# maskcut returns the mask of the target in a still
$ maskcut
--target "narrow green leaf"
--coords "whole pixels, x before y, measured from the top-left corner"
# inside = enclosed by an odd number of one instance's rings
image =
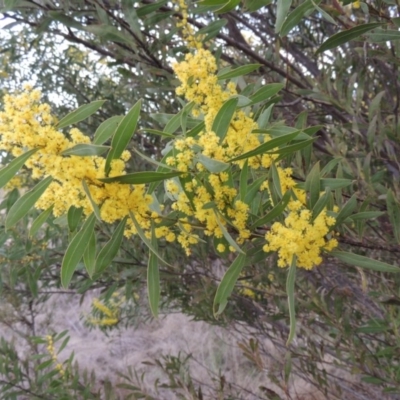
[[[312,210],[312,220],[315,220],[320,213],[324,210],[328,203],[331,198],[331,191],[329,187],[325,188],[325,192],[318,200],[315,204]]]
[[[33,154],[39,150],[38,147],[37,149],[33,149],[28,151],[14,159],[6,166],[1,169],[0,172],[0,188],[4,187],[15,175],[25,163]]]
[[[167,170],[174,170],[174,168],[164,163],[157,161],[156,160],[145,155],[135,148],[133,148],[133,151],[141,157],[151,164],[152,164]]]
[[[314,9],[314,6],[311,0],[307,0],[301,4],[297,7],[288,15],[281,28],[280,32],[280,36],[283,37],[287,35],[295,26],[297,26],[304,16]],[[319,3],[321,0],[315,2]]]
[[[213,11],[213,12],[217,13],[222,14],[226,13],[234,9],[240,2],[240,0],[228,0],[223,6]]]
[[[182,174],[182,172],[155,172],[150,171],[146,172],[140,172],[128,174],[120,176],[98,179],[101,181],[107,183],[117,182],[125,184],[146,184],[152,182],[156,182],[171,178]]]
[[[64,156],[78,156],[82,157],[87,156],[99,156],[111,148],[108,146],[97,145],[89,144],[78,144],[74,146],[61,152],[60,154]]]
[[[75,124],[87,118],[94,113],[103,105],[106,100],[98,100],[82,106],[68,114],[58,122],[55,129],[61,129],[68,126]]]
[[[338,226],[352,214],[355,209],[357,205],[357,199],[356,195],[353,195],[346,203],[339,212],[336,218],[336,226]]]
[[[101,217],[99,208],[97,204],[94,201],[91,195],[89,187],[86,182],[87,181],[82,180],[82,185],[85,192],[90,202],[94,213],[96,217],[99,221],[101,221]]]
[[[210,172],[213,173],[217,173],[222,172],[228,169],[230,165],[227,163],[217,160],[208,157],[200,153],[196,155],[196,159]]]
[[[365,212],[361,212],[351,215],[350,219],[351,218],[354,222],[355,221],[366,219],[371,219],[376,218],[385,214],[384,212],[378,211],[363,211]]]
[[[34,236],[45,222],[49,216],[52,212],[54,206],[53,205],[38,215],[38,216],[33,222],[31,227],[29,231],[29,236],[32,237]]]
[[[74,272],[83,255],[90,240],[91,236],[94,231],[95,221],[95,217],[93,213],[86,219],[80,231],[74,236],[69,245],[66,251],[62,262],[61,271],[61,282],[63,287],[67,288]]]
[[[386,200],[387,208],[389,216],[390,221],[392,225],[395,239],[400,245],[400,205],[398,201],[396,199],[391,189],[389,189],[387,193]]]
[[[158,259],[156,255],[150,250],[149,255],[147,274],[147,282],[148,296],[150,308],[153,315],[156,319],[158,316],[158,310],[160,298],[160,277],[159,272]],[[157,252],[158,248],[158,244],[157,239],[155,233],[154,226],[152,226],[152,235],[151,242],[153,247]]]
[[[284,86],[283,84],[279,83],[273,83],[262,87],[258,90],[252,95],[250,97],[252,104],[256,104],[258,103],[269,99],[280,91]]]
[[[71,206],[68,210],[67,217],[69,230],[70,232],[74,232],[77,228],[81,219],[82,213],[83,213],[83,209],[82,208],[78,208],[74,206]]]
[[[280,31],[286,18],[288,15],[292,2],[292,0],[278,0],[277,3],[276,19],[275,26],[275,33],[280,33]]]
[[[266,142],[262,144],[255,149],[241,155],[228,161],[231,162],[237,161],[243,159],[244,159],[262,154],[274,149],[279,146],[289,142],[295,138],[300,132],[298,129],[297,131],[277,137]]]
[[[247,65],[235,68],[227,72],[225,72],[218,74],[218,79],[221,80],[231,79],[234,78],[248,74],[258,69],[261,65],[262,64],[251,64]]]
[[[388,42],[396,40],[400,40],[400,31],[398,30],[385,30],[381,29],[383,30],[377,30],[376,32],[367,34],[366,37],[368,42],[380,43],[381,42]]]
[[[146,5],[143,6],[136,9],[137,16],[140,18],[141,18],[157,10],[168,3],[168,0],[162,0],[157,2]]]
[[[279,174],[277,169],[274,163],[273,163],[270,168],[270,172],[272,181],[272,184],[273,188],[271,188],[274,193],[276,194],[279,199],[282,199],[282,191]]]
[[[141,106],[141,100],[139,100],[130,110],[127,114],[122,120],[119,124],[112,139],[111,148],[110,152],[108,154],[105,165],[105,173],[108,174],[111,168],[111,161],[114,159],[118,159],[122,154],[132,137],[136,129],[137,123],[139,118]]]
[[[204,121],[202,121],[193,128],[190,131],[186,133],[186,137],[196,137],[200,132],[204,130],[205,126],[205,125]]]
[[[353,183],[353,181],[349,179],[329,178],[324,178],[320,180],[321,190],[325,190],[329,186],[332,190],[339,189],[349,186]]]
[[[276,205],[276,206],[271,209],[266,215],[262,217],[252,224],[251,228],[250,229],[251,231],[258,227],[265,225],[270,222],[277,218],[279,216],[284,212],[289,201],[291,197],[291,191],[287,191],[282,198]]]
[[[172,134],[167,133],[162,131],[157,130],[148,128],[144,128],[139,130],[142,132],[146,132],[160,136],[166,137],[169,138],[176,138],[176,136]]]
[[[15,202],[9,211],[6,218],[5,225],[5,229],[7,230],[12,227],[27,214],[41,196],[45,191],[52,181],[52,177],[48,176],[43,180],[39,183],[32,189],[26,193]]]
[[[172,134],[176,132],[179,128],[181,124],[181,119],[182,111],[177,114],[172,116],[171,120],[170,118],[163,131],[163,132],[168,134]]]
[[[97,145],[101,145],[111,138],[116,130],[118,125],[122,119],[124,117],[120,116],[115,116],[106,120],[100,124],[95,133],[93,141],[93,144]]]
[[[84,252],[83,257],[84,264],[87,272],[91,279],[95,271],[96,265],[96,236],[94,231],[93,231],[88,242],[88,244]]]
[[[136,219],[133,213],[130,210],[129,214],[132,221],[135,226],[137,232],[139,236],[145,245],[149,248],[151,252],[153,252],[156,257],[165,264],[169,266],[171,266],[158,254],[158,249],[154,248],[151,242],[146,236],[143,230]]]
[[[288,272],[287,280],[286,285],[286,289],[288,297],[288,305],[290,321],[290,329],[289,336],[286,343],[286,346],[289,346],[293,339],[295,335],[296,326],[295,305],[295,296],[294,291],[295,287],[296,265],[296,256],[293,256],[291,265]]]
[[[243,201],[245,200],[246,195],[248,187],[248,160],[246,160],[242,168],[240,175],[240,188],[239,186],[240,194],[240,200]]]
[[[96,274],[100,274],[109,266],[116,255],[121,245],[123,237],[125,227],[127,219],[126,216],[118,225],[113,234],[111,238],[101,250],[98,255],[96,259],[96,266],[95,270]]]
[[[335,167],[338,163],[342,161],[343,158],[342,157],[338,157],[331,160],[325,165],[321,171],[321,177],[322,177],[330,173]]]
[[[215,208],[214,207],[214,211],[218,225],[221,230],[223,234],[223,235],[230,245],[237,251],[242,254],[246,254],[244,252],[235,241],[231,236],[225,227],[220,220],[219,216]]]
[[[199,35],[204,37],[202,39],[203,43],[213,38],[218,35],[222,28],[226,25],[228,21],[226,19],[222,18],[221,19],[214,21],[211,23],[200,29],[196,32],[196,36],[199,37]]]
[[[214,309],[214,317],[222,313],[226,307],[228,299],[232,292],[239,276],[245,264],[246,259],[246,255],[240,253],[233,262],[225,273],[218,287],[214,300],[213,311]]]
[[[318,161],[313,167],[308,175],[306,179],[305,186],[306,190],[310,193],[309,199],[308,201],[310,210],[311,209],[313,209],[319,198],[321,189],[320,184],[320,165]]]
[[[187,123],[188,118],[194,106],[194,104],[195,103],[191,102],[187,104],[186,104],[180,113],[180,124],[182,128],[182,134],[185,135],[186,135]]]
[[[223,141],[228,131],[229,126],[232,118],[236,110],[238,102],[238,98],[231,98],[225,102],[221,108],[218,112],[215,118],[212,126],[212,130],[220,139],[220,145]]]
[[[247,189],[247,193],[246,193],[244,201],[246,204],[250,204],[253,201],[259,190],[261,185],[265,182],[266,178],[265,176],[261,176],[253,182],[251,184]]]
[[[381,272],[385,272],[396,273],[400,272],[400,268],[383,262],[371,259],[367,257],[355,254],[337,250],[335,250],[330,252],[330,256],[331,255],[339,259],[340,261],[356,266]]]
[[[369,31],[378,27],[382,26],[382,23],[366,23],[368,24],[363,24],[344,31],[338,32],[340,33],[335,34],[326,40],[319,48],[316,53],[317,54],[325,51],[339,46],[352,40],[357,38],[361,35]]]
[[[279,154],[279,157],[275,159],[275,163],[288,155],[289,155],[297,151],[305,148],[311,145],[316,139],[311,139],[307,140],[304,140],[298,143],[294,143],[294,144],[279,148],[279,149],[270,152],[266,152],[266,154]]]

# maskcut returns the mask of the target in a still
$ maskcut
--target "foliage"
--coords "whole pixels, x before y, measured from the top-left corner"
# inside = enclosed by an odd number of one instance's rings
[[[398,344],[398,268],[400,208],[400,166],[397,155],[399,149],[398,12],[392,2],[350,4],[276,1],[202,1],[197,4],[151,2],[77,1],[65,2],[4,1],[2,13],[9,23],[9,35],[4,37],[3,70],[7,90],[28,81],[41,88],[42,94],[28,86],[25,92],[3,96],[5,111],[0,116],[3,158],[0,182],[9,189],[2,206],[5,212],[3,239],[4,290],[25,303],[27,294],[14,290],[25,283],[36,302],[44,301],[39,288],[68,287],[82,293],[94,286],[101,287],[108,302],[113,293],[122,293],[127,303],[146,279],[150,308],[157,316],[160,301],[165,308],[175,307],[199,319],[220,324],[243,320],[257,329],[257,335],[276,341],[277,329],[288,339],[284,381],[299,371],[323,391],[340,383],[312,361],[331,356],[338,367],[363,375],[363,380],[388,392],[400,391],[395,355]],[[201,259],[220,257],[227,266],[223,277],[203,267]],[[10,190],[18,178],[31,191]],[[57,366],[43,381],[57,382]],[[104,312],[106,317],[118,321],[118,312]],[[4,342],[8,358],[15,351]],[[186,255],[195,267],[189,274]],[[197,395],[189,381],[188,389],[193,397]],[[296,333],[295,307],[298,339],[290,345]],[[45,56],[51,48],[55,57]]]

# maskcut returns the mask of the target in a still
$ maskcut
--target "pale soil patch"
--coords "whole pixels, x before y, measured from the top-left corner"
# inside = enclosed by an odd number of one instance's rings
[[[204,399],[215,399],[216,393],[211,389],[219,387],[221,381],[220,376],[224,377],[225,381],[232,384],[232,393],[237,393],[236,399],[265,399],[269,397],[258,388],[262,386],[272,390],[284,399],[310,400],[335,399],[339,398],[364,400],[385,398],[377,394],[365,392],[361,386],[356,384],[356,379],[334,370],[332,366],[324,366],[327,370],[332,372],[342,380],[341,386],[345,397],[339,397],[332,394],[327,397],[302,378],[303,371],[298,371],[294,363],[291,379],[285,391],[270,379],[270,373],[278,379],[278,383],[283,382],[284,348],[284,337],[278,347],[269,339],[257,337],[262,348],[262,368],[257,368],[256,364],[248,360],[237,343],[247,343],[251,337],[257,338],[256,332],[249,327],[236,325],[228,329],[210,325],[204,322],[197,322],[180,313],[166,314],[157,320],[137,321],[137,326],[125,329],[116,329],[106,335],[98,329],[90,330],[84,323],[83,315],[89,313],[94,292],[91,297],[87,296],[81,305],[75,296],[62,294],[52,295],[46,304],[41,315],[36,318],[36,334],[42,336],[69,329],[70,342],[60,355],[61,360],[67,359],[73,350],[80,369],[94,370],[98,381],[110,380],[114,383],[124,381],[118,376],[118,372],[126,373],[129,366],[140,373],[145,372],[142,388],[149,394],[160,400],[173,400],[181,398],[167,390],[154,388],[154,383],[158,378],[160,384],[168,382],[168,378],[153,361],[166,356],[191,355],[188,365],[196,389],[201,383]],[[183,398],[191,399],[190,394],[183,389],[179,391]],[[182,372],[182,380],[187,376]],[[12,335],[9,329],[7,337]],[[20,347],[21,352],[27,349]],[[18,346],[20,340],[16,338]]]

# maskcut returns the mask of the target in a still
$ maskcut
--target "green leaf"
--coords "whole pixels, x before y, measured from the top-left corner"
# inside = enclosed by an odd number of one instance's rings
[[[335,167],[338,163],[342,161],[343,158],[341,157],[337,157],[339,158],[335,158],[328,162],[321,171],[321,177],[322,177],[330,173]]]
[[[259,9],[272,3],[272,0],[243,0],[243,5],[244,3],[245,9],[249,12],[253,12],[259,10]]]
[[[228,22],[226,19],[222,18],[221,19],[214,21],[211,23],[200,29],[196,32],[196,36],[199,37],[199,35],[204,36],[206,36],[202,39],[203,43],[215,37],[227,23]]]
[[[353,183],[353,180],[348,179],[330,178],[324,178],[320,180],[321,190],[325,190],[329,186],[332,190],[339,189],[349,186]]]
[[[148,128],[144,128],[139,130],[142,132],[146,132],[160,136],[166,137],[169,138],[176,138],[176,136],[172,134],[167,133],[162,131],[157,130]]]
[[[10,162],[7,166],[3,167],[0,171],[0,188],[4,187],[15,175],[25,163],[33,154],[39,150],[40,149],[32,149],[19,156]]]
[[[60,22],[66,26],[72,28],[83,30],[84,28],[79,22],[68,16],[60,12],[56,11],[47,11],[48,14],[52,19]]]
[[[74,146],[61,152],[60,154],[64,156],[78,156],[82,157],[87,156],[99,156],[107,151],[111,147],[107,146],[88,144],[78,144]]]
[[[213,11],[216,13],[217,13],[221,14],[226,13],[234,9],[240,2],[240,0],[228,0],[223,6]]]
[[[287,191],[282,198],[276,205],[276,206],[271,209],[266,215],[262,217],[252,224],[251,228],[250,229],[251,231],[258,227],[265,225],[270,222],[277,218],[279,216],[284,212],[289,201],[291,197],[291,191]]]
[[[94,113],[103,105],[106,100],[98,100],[82,106],[68,114],[58,122],[55,129],[61,129],[68,126],[75,124],[87,118]]]
[[[400,205],[398,201],[396,199],[391,189],[389,189],[387,193],[386,200],[387,207],[389,218],[393,228],[394,236],[397,242],[400,244]]]
[[[311,209],[313,209],[319,198],[321,189],[320,186],[320,166],[318,161],[313,167],[309,174],[308,175],[306,180],[305,185],[306,190],[310,193],[309,199],[308,201],[310,210]]]
[[[62,262],[61,271],[61,282],[63,287],[67,288],[69,284],[73,274],[85,251],[87,247],[91,237],[94,231],[95,221],[95,217],[93,213],[86,219],[80,231],[74,236],[69,245],[66,251]]]
[[[95,232],[92,232],[86,248],[83,255],[83,259],[86,270],[91,279],[95,271],[96,265],[96,237]]]
[[[171,178],[182,174],[182,172],[155,172],[150,171],[146,172],[140,172],[128,174],[120,176],[98,179],[101,181],[107,183],[117,182],[125,184],[146,184],[152,182],[156,182]]]
[[[286,284],[286,290],[288,297],[288,305],[290,321],[290,329],[289,336],[286,343],[286,346],[289,346],[293,339],[295,335],[296,326],[295,305],[295,296],[294,291],[295,287],[296,265],[296,256],[293,256],[291,265],[289,269]]]
[[[91,195],[89,187],[86,182],[87,181],[82,180],[82,185],[85,192],[90,202],[94,213],[96,217],[99,221],[101,221],[101,217],[99,208],[97,204],[94,201]]]
[[[147,274],[147,282],[148,296],[150,308],[153,315],[156,319],[158,316],[158,309],[160,298],[160,277],[159,272],[158,259],[156,255],[150,250],[149,255]],[[157,239],[155,233],[154,226],[152,226],[152,235],[151,242],[154,249],[158,252],[158,244]]]
[[[45,191],[52,181],[52,177],[48,176],[34,187],[34,188],[26,193],[15,202],[9,211],[6,218],[5,225],[5,229],[7,230],[12,227],[27,214],[41,196]]]
[[[276,162],[284,158],[288,155],[292,154],[297,151],[305,148],[311,145],[316,139],[307,139],[309,140],[304,140],[298,143],[295,143],[291,145],[286,146],[270,152],[265,153],[268,154],[279,154],[279,157],[276,158],[275,161]]]
[[[74,206],[71,206],[68,210],[67,216],[68,224],[68,225],[70,232],[74,232],[77,228],[81,219],[82,214],[83,212],[83,208],[78,208]]]
[[[319,48],[316,53],[317,54],[325,51],[339,46],[352,40],[357,38],[361,35],[369,31],[383,25],[380,23],[369,23],[367,24],[363,24],[347,30],[339,32],[340,33],[335,34],[326,40]]]
[[[115,116],[106,120],[102,123],[100,125],[97,129],[94,136],[93,143],[93,144],[97,145],[101,145],[111,138],[116,130],[118,125],[122,119],[124,117],[120,116]]]
[[[141,18],[157,10],[168,3],[168,0],[162,0],[157,2],[146,5],[143,6],[136,9],[137,16],[140,18]]]
[[[38,216],[33,222],[31,227],[29,231],[29,235],[30,237],[34,236],[45,222],[51,213],[52,213],[54,205],[53,205],[38,215]]]
[[[336,226],[338,226],[352,214],[355,209],[357,205],[357,196],[353,195],[346,203],[339,212],[336,218]]]
[[[250,64],[248,65],[247,65],[235,68],[227,72],[220,73],[216,76],[218,76],[218,80],[223,80],[230,79],[245,75],[250,73],[258,69],[261,65],[262,64]]]
[[[212,130],[220,139],[219,143],[221,144],[225,138],[232,118],[236,110],[238,102],[238,98],[233,98],[226,101],[218,112],[215,118],[212,126]]]
[[[137,232],[143,242],[156,257],[165,264],[169,266],[171,266],[158,254],[158,249],[154,248],[151,241],[147,238],[143,230],[136,219],[133,213],[130,210],[129,214],[132,221],[135,226]]]
[[[380,29],[376,31],[377,32],[367,34],[366,37],[367,41],[377,43],[384,42],[388,42],[396,40],[400,40],[400,31],[396,30],[386,30]]]
[[[210,172],[213,173],[217,173],[222,172],[228,169],[230,165],[227,163],[217,160],[208,157],[200,153],[196,155],[196,159]]]
[[[293,11],[288,15],[281,28],[280,32],[280,36],[283,37],[287,35],[295,26],[297,26],[304,16],[314,9],[313,1],[307,0],[301,4]],[[319,3],[321,0],[315,2]]]
[[[240,200],[243,201],[245,200],[246,195],[248,187],[248,160],[246,160],[241,170],[240,177],[240,184],[239,188],[240,192]]]
[[[331,191],[329,187],[325,188],[325,192],[318,200],[315,204],[312,210],[312,220],[315,220],[318,216],[325,208],[329,202],[331,198]]]
[[[252,95],[250,97],[252,104],[255,104],[269,99],[280,91],[284,86],[283,84],[279,83],[273,83],[262,87],[258,90]]]
[[[371,259],[367,257],[355,254],[337,250],[335,250],[330,252],[330,254],[338,259],[343,262],[359,267],[377,271],[381,272],[385,272],[396,273],[400,272],[400,267],[393,266],[383,262]]]
[[[223,235],[230,245],[237,251],[242,254],[246,254],[244,252],[235,241],[231,236],[225,227],[220,220],[218,213],[214,207],[214,211],[217,223],[223,234]]]
[[[266,142],[262,144],[255,149],[241,155],[228,161],[231,162],[237,161],[243,159],[244,159],[262,154],[274,149],[279,146],[288,142],[294,139],[300,132],[298,129],[297,131],[277,137]]]
[[[186,134],[187,137],[194,137],[198,135],[203,129],[204,131],[205,125],[204,121],[202,121],[193,128],[188,132]]]
[[[276,19],[275,26],[275,33],[280,33],[280,31],[286,18],[288,15],[292,2],[292,0],[278,0],[277,3]]]
[[[351,218],[354,221],[366,219],[371,219],[376,218],[386,213],[379,211],[366,211],[364,212],[360,212],[356,214],[351,215],[350,219]]]
[[[246,255],[240,253],[230,266],[224,275],[218,287],[214,300],[213,311],[214,309],[214,317],[222,313],[226,307],[228,299],[231,294],[233,290],[237,280],[245,264],[246,259]],[[218,310],[215,309],[218,307]]]
[[[96,266],[95,270],[96,274],[100,274],[109,266],[116,255],[121,245],[125,228],[127,217],[125,217],[118,225],[113,234],[111,238],[101,250],[98,255],[96,259]]]
[[[181,125],[181,115],[182,111],[177,114],[172,116],[172,118],[170,118],[163,131],[164,133],[171,134],[175,133]]]
[[[119,159],[132,137],[136,129],[137,123],[139,118],[141,106],[141,100],[139,100],[130,110],[126,116],[122,120],[119,124],[112,139],[111,148],[110,152],[108,154],[105,165],[105,172],[107,176],[110,171],[111,167],[111,161],[114,159]]]

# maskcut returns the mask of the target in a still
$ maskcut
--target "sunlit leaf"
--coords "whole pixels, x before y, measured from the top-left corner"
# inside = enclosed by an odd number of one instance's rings
[[[0,188],[4,187],[15,175],[25,163],[33,154],[39,150],[40,149],[33,149],[28,151],[14,159],[6,166],[1,169],[0,170]]]
[[[152,182],[156,182],[171,178],[182,174],[182,172],[157,172],[149,171],[147,172],[138,172],[119,176],[99,179],[101,181],[107,183],[117,182],[125,184],[146,184]]]
[[[108,119],[102,123],[100,125],[97,129],[94,136],[93,143],[93,144],[97,145],[101,145],[111,138],[116,130],[118,125],[122,119],[124,117],[120,116],[115,116]]]
[[[105,165],[105,171],[107,175],[111,168],[111,161],[120,157],[131,139],[136,129],[137,123],[139,118],[141,106],[141,100],[139,100],[130,110],[127,114],[122,120],[119,124],[112,139],[111,148],[110,152],[108,154]]]
[[[160,277],[159,272],[158,259],[156,255],[150,250],[149,255],[147,273],[147,286],[149,303],[152,314],[156,319],[158,316],[158,310],[160,298]],[[158,252],[158,241],[155,234],[154,225],[152,228],[152,235],[151,242],[154,249]]]
[[[47,177],[39,183],[32,189],[26,193],[15,202],[9,211],[6,218],[5,225],[6,230],[12,227],[28,213],[50,184],[53,178],[49,176]]]
[[[249,64],[247,65],[238,67],[231,70],[227,72],[225,72],[218,74],[218,78],[219,80],[223,80],[230,79],[248,74],[258,69],[261,65],[262,64]]]
[[[95,217],[93,213],[86,219],[80,231],[74,236],[69,245],[66,251],[62,262],[61,271],[61,282],[63,287],[67,288],[80,260],[81,260],[90,240],[91,236],[94,231],[95,221]]]
[[[126,225],[127,217],[123,218],[113,233],[111,239],[103,246],[96,259],[96,265],[95,270],[96,274],[101,274],[111,263],[114,258],[117,254],[122,242],[125,226]]]
[[[226,307],[229,298],[233,290],[237,280],[245,264],[246,258],[246,254],[239,254],[237,257],[225,273],[218,287],[214,300],[213,311],[214,309],[214,315],[216,316],[222,313]]]
[[[343,262],[349,264],[363,268],[369,269],[381,272],[400,273],[400,268],[383,262],[371,259],[367,257],[352,253],[345,252],[343,251],[335,250],[330,252],[330,254],[338,259]]]
[[[215,118],[212,126],[212,130],[219,138],[221,144],[223,141],[228,131],[229,126],[232,118],[235,112],[238,102],[238,98],[232,98],[225,102],[221,108],[218,112]]]
[[[86,104],[73,111],[60,120],[56,126],[57,129],[61,129],[68,126],[75,124],[87,118],[94,113],[103,105],[106,100],[98,100],[87,104]]]
[[[335,34],[326,40],[319,48],[316,53],[317,54],[325,51],[339,46],[357,38],[367,32],[383,25],[380,23],[366,23],[368,24],[363,24],[340,32]]]
[[[97,145],[89,144],[78,144],[74,146],[61,152],[60,154],[64,156],[78,156],[82,157],[87,156],[99,156],[111,148],[108,146]]]

